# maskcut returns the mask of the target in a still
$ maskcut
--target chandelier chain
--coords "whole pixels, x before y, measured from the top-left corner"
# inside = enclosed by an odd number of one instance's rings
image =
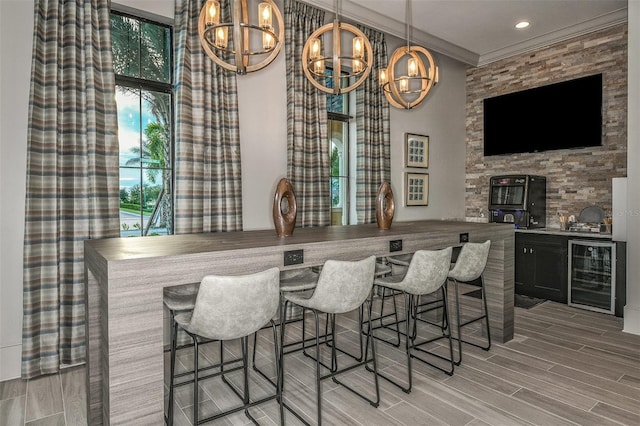
[[[405,20],[406,22],[406,38],[407,48],[408,52],[410,50],[411,28],[411,16],[412,18],[411,9],[411,2],[410,0],[406,0],[405,14],[406,14]]]

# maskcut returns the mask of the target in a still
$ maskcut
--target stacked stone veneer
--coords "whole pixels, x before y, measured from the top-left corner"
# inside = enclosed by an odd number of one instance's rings
[[[477,220],[481,216],[487,217],[489,178],[494,175],[511,174],[528,174],[541,175],[547,177],[547,227],[559,227],[557,213],[578,215],[583,208],[592,205],[600,206],[609,213],[611,208],[611,178],[626,176],[627,155],[627,28],[625,24],[585,35],[532,52],[512,57],[480,67],[468,69],[466,81],[467,98],[466,105],[466,215],[468,220]],[[483,99],[495,96],[590,75],[603,73],[603,145],[599,147],[557,150],[545,152],[483,157]]]

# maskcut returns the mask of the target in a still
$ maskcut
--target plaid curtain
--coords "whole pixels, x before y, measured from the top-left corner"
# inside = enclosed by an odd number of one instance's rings
[[[241,158],[240,153],[239,120],[236,81],[236,74],[223,69],[215,64],[204,52],[198,34],[198,19],[204,0],[176,1],[174,33],[175,37],[176,81],[175,91],[176,107],[175,206],[175,232],[179,234],[190,233],[242,230]],[[229,21],[230,11],[229,2],[223,2],[223,21]]]
[[[287,96],[287,142],[288,176],[295,190],[297,205],[297,224],[302,227],[315,226],[326,226],[330,224],[330,168],[329,145],[327,134],[327,119],[326,94],[316,89],[307,79],[303,72],[301,58],[304,45],[310,34],[324,24],[324,12],[309,5],[293,0],[285,0],[285,37]]]
[[[375,30],[360,26],[360,28],[368,38],[371,44],[373,53],[373,62],[371,75],[356,90],[356,200],[357,224],[375,222],[375,206],[378,190],[381,183],[390,179],[390,108],[382,90],[379,86],[378,71],[387,65],[387,48],[384,34]]]
[[[119,185],[117,121],[108,2],[96,0],[57,1],[35,0],[35,7],[27,150],[27,185],[26,189],[24,251],[22,378],[58,372],[61,364],[75,364],[85,360],[84,239],[119,237]]]

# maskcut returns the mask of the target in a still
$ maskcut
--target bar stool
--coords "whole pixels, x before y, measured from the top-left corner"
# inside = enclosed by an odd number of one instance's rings
[[[460,365],[462,358],[462,342],[475,346],[488,351],[491,346],[491,341],[485,285],[483,278],[483,273],[486,267],[491,241],[488,240],[482,243],[465,243],[462,247],[453,268],[449,271],[448,278],[453,281],[455,288],[456,316],[457,322],[457,337],[453,337],[458,341],[458,358],[455,362],[456,365]],[[481,308],[482,315],[468,320],[462,323],[460,319],[460,310],[458,282],[469,282],[480,279],[482,299]],[[462,327],[484,319],[485,320],[487,345],[480,345],[463,339],[461,332]]]
[[[280,276],[281,308],[284,304],[284,295],[287,293],[300,293],[307,292],[310,296],[310,292],[314,290],[317,284],[319,273],[315,271],[321,269],[314,267],[312,267],[281,271]],[[307,356],[306,349],[306,343],[315,339],[314,337],[306,338],[306,332],[305,309],[298,307],[302,312],[301,317],[287,320],[287,324],[302,321],[301,339],[287,343],[282,342],[285,355],[302,350]],[[377,261],[375,267],[374,277],[380,277],[385,276],[391,273],[391,266]],[[256,340],[254,339],[253,365],[255,370],[268,380],[270,380],[265,373],[258,369],[255,363],[256,351]],[[362,358],[364,350],[361,338],[360,341],[360,356],[356,357],[347,352],[336,349],[360,361]],[[328,325],[329,321],[325,321],[325,334],[320,337],[325,339],[325,343],[329,345],[328,334]]]
[[[310,298],[303,295],[288,293],[284,294],[285,303],[281,313],[281,337],[285,334],[287,305],[291,303],[304,308],[309,309],[313,312],[315,324],[317,415],[317,424],[322,425],[322,381],[329,378],[362,398],[376,408],[379,403],[379,389],[376,357],[373,339],[367,338],[367,344],[363,361],[338,370],[336,350],[335,318],[336,314],[346,313],[360,308],[363,304],[368,302],[368,298],[372,289],[376,260],[375,255],[359,261],[345,261],[329,260],[325,262],[319,277],[316,288]],[[337,379],[337,375],[369,363],[373,363],[376,398],[372,399],[365,396],[346,384]],[[329,314],[331,325],[331,366],[329,367],[321,363],[319,327],[319,315],[323,313]],[[329,370],[328,374],[321,375],[321,365]],[[370,342],[372,360],[367,359],[369,344]],[[283,355],[280,373],[283,374],[284,360]],[[368,313],[370,326],[371,309],[369,304]],[[294,415],[304,422],[298,414],[292,411]],[[281,380],[284,388],[284,375]]]
[[[315,268],[308,268],[284,271],[281,271],[280,282],[280,289],[282,296],[288,293],[306,294],[306,296],[310,296],[317,284],[319,274]],[[306,353],[306,343],[315,339],[316,337],[306,338],[306,328],[304,318],[305,308],[298,308],[302,310],[302,317],[299,319],[288,320],[287,324],[297,321],[302,321],[302,334],[301,339],[284,345],[283,348],[300,345],[301,347],[287,351],[285,349],[285,354],[301,350]],[[391,267],[387,265],[376,262],[375,268],[374,277],[379,277],[388,275],[391,271]],[[324,340],[325,344],[330,345],[328,326],[329,322],[327,313],[327,320],[325,323],[325,334],[320,336]],[[363,352],[362,340],[360,344],[361,353],[360,357],[356,357],[338,348],[336,349],[358,360],[361,360]],[[284,304],[284,297],[282,304]]]
[[[248,337],[270,322],[273,330],[275,359],[277,376],[280,377],[279,349],[277,341],[277,332],[273,318],[279,306],[279,268],[273,268],[254,274],[234,276],[219,276],[211,275],[204,277],[200,284],[195,304],[192,311],[177,313],[174,317],[174,327],[183,329],[192,339],[194,347],[193,425],[219,418],[243,409],[248,418],[255,423],[254,419],[249,412],[249,408],[276,398],[281,402],[281,386],[277,386],[276,393],[255,401],[250,400],[248,368]],[[198,370],[199,343],[202,338],[214,341],[223,341],[241,339],[242,355],[242,366],[226,370],[222,369],[218,372],[207,376],[206,378],[220,376],[236,395],[242,399],[242,405],[220,413],[203,420],[198,419],[199,397],[199,381],[206,377],[199,378]],[[244,387],[242,395],[227,381],[225,375],[241,368],[244,373]],[[172,365],[175,364],[176,343],[173,339],[171,350]],[[173,407],[173,389],[170,389],[169,408]],[[173,422],[173,415],[167,419],[170,426]]]
[[[382,373],[378,373],[382,377],[397,386],[408,394],[412,387],[412,358],[419,360],[452,376],[454,368],[453,347],[447,303],[446,284],[450,265],[452,248],[451,247],[435,251],[419,250],[414,253],[409,263],[406,275],[402,276],[393,275],[374,280],[374,284],[405,295],[405,330],[401,334],[405,336],[405,349],[407,361],[408,386],[404,387],[394,380]],[[442,336],[417,341],[417,334],[418,310],[420,306],[418,301],[420,297],[430,295],[437,292],[441,293],[442,300],[443,318],[442,324],[437,324],[423,319],[423,321],[440,328],[442,332]],[[450,358],[447,358],[420,347],[443,338],[448,338]],[[450,368],[446,369],[412,353],[415,350],[450,362]]]
[[[280,311],[284,306],[284,294],[291,293],[304,293],[309,294],[316,286],[319,275],[314,268],[309,267],[290,270],[280,271],[279,280],[280,302],[278,310],[274,318],[279,324],[280,316]],[[305,320],[304,309],[300,309],[301,313],[299,318],[291,318],[287,323],[302,322],[301,339],[291,342],[285,344],[284,339],[281,342],[286,354],[306,349],[306,343],[314,339],[306,337],[306,324]],[[256,365],[257,332],[254,337],[252,362],[254,370],[275,386],[276,384],[271,378]],[[262,327],[267,329],[268,326]]]

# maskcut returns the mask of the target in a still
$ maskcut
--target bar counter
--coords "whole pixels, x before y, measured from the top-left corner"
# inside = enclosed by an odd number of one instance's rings
[[[460,234],[467,233],[471,242],[492,241],[485,277],[492,338],[499,342],[510,341],[513,336],[514,262],[514,230],[512,225],[443,221],[418,221],[414,222],[394,222],[390,230],[379,230],[375,224],[332,227],[296,228],[292,236],[279,238],[273,230],[107,239],[85,241],[85,284],[87,356],[87,422],[92,425],[105,424],[159,425],[164,423],[163,310],[163,287],[198,282],[207,274],[242,274],[260,271],[274,266],[285,269],[322,265],[327,259],[356,260],[372,255],[383,256],[415,252],[420,249],[437,249],[460,244]],[[303,263],[284,266],[285,252],[302,250]]]

